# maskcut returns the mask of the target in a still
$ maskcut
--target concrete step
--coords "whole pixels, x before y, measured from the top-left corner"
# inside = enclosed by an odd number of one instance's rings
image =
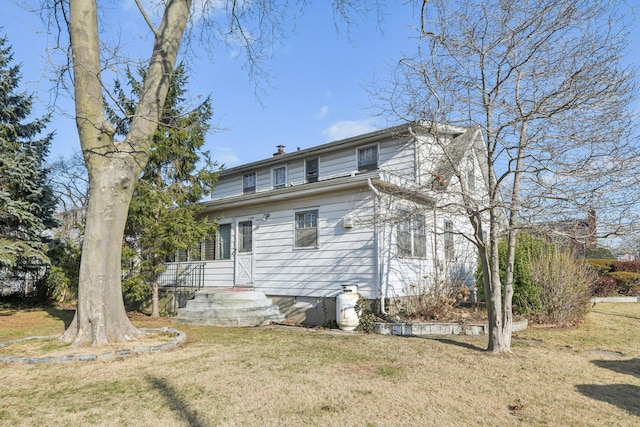
[[[205,288],[196,292],[194,299],[187,301],[186,307],[178,309],[178,315],[172,319],[179,323],[226,326],[256,326],[268,324],[274,321],[282,321],[285,317],[276,305],[261,292],[252,290],[225,289],[213,288]]]

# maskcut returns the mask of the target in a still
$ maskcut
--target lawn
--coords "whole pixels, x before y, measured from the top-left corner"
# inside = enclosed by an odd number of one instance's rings
[[[432,337],[408,338],[307,330],[302,328],[226,328],[174,325],[168,320],[153,321],[135,314],[132,321],[140,327],[172,326],[188,333],[185,344],[171,351],[96,362],[38,365],[0,364],[0,425],[23,426],[290,426],[470,426],[482,425],[635,426],[640,424],[640,304],[596,304],[585,323],[575,328],[530,328],[514,337],[512,354],[497,356],[485,353],[486,337]],[[72,313],[54,310],[14,311],[0,310],[0,342],[25,336],[61,333]]]

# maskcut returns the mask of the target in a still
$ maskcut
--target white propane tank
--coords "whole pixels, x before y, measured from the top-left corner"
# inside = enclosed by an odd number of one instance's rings
[[[352,331],[359,325],[359,318],[355,308],[359,298],[356,285],[343,285],[343,291],[336,298],[336,322],[341,330]]]

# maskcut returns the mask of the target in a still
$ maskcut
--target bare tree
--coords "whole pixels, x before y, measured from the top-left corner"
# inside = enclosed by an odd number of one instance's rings
[[[60,234],[78,243],[81,241],[79,229],[84,227],[85,217],[89,199],[89,186],[87,170],[84,160],[80,152],[75,152],[67,158],[59,158],[50,165],[51,174],[50,185],[58,202],[58,214],[60,222],[59,229]]]
[[[527,223],[607,207],[619,222],[624,207],[636,203],[620,190],[636,184],[634,158],[637,154],[630,134],[632,119],[629,106],[636,92],[634,67],[623,67],[621,60],[627,48],[629,23],[624,21],[620,3],[595,0],[498,0],[483,2],[468,0],[423,0],[421,10],[417,54],[401,59],[395,67],[388,85],[378,86],[372,94],[380,100],[380,113],[405,121],[424,121],[478,128],[485,145],[477,154],[485,160],[488,194],[481,197],[470,192],[465,168],[459,167],[459,146],[434,132],[434,140],[450,167],[464,202],[446,207],[465,214],[472,224],[481,266],[490,326],[488,350],[495,353],[511,351],[513,271],[517,230]],[[508,240],[506,275],[501,281],[498,258],[498,241],[503,238]]]

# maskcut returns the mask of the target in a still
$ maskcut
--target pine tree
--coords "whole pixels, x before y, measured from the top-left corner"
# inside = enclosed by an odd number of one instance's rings
[[[25,122],[31,113],[33,102],[33,97],[24,92],[18,92],[18,86],[21,78],[20,65],[12,65],[13,55],[11,47],[7,45],[7,37],[0,39],[0,273],[16,279],[24,279],[35,274],[40,275],[49,261],[46,255],[46,244],[43,234],[44,230],[54,225],[53,212],[56,205],[52,190],[47,184],[48,170],[45,166],[45,161],[53,135],[51,132],[38,140],[38,135],[43,131],[49,120],[48,115],[29,122]]]
[[[202,151],[212,112],[209,98],[192,109],[187,104],[185,85],[187,81],[185,67],[181,64],[175,70],[165,102],[160,124],[154,138],[149,161],[136,185],[129,210],[125,233],[123,253],[123,287],[130,296],[142,298],[152,293],[152,316],[159,316],[158,291],[158,276],[164,269],[164,262],[179,250],[198,247],[200,242],[215,231],[215,223],[201,216],[201,206],[197,203],[213,189],[217,174],[208,152]],[[115,111],[107,109],[107,114],[123,135],[128,131],[129,119],[135,110],[136,102],[143,84],[128,71],[128,84],[131,89],[131,100],[127,96],[120,82],[115,83],[121,107],[124,111],[126,118],[120,119]],[[140,78],[144,82],[145,70],[139,70]]]

